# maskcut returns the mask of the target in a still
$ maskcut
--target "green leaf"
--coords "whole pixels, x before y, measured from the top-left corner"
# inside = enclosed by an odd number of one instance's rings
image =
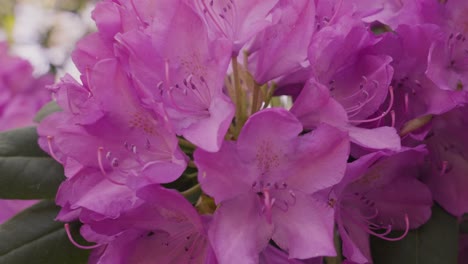
[[[62,110],[58,104],[54,101],[51,101],[42,107],[38,112],[34,118],[34,121],[38,123],[39,123],[49,115],[55,112],[57,112],[62,111]]]
[[[59,185],[65,179],[63,167],[57,162],[51,158],[39,147],[37,142],[38,138],[35,127],[27,127],[25,128],[17,129],[0,133],[0,199],[43,199],[54,198]]]
[[[27,127],[25,128],[16,129],[0,133],[0,157],[22,156],[27,157],[44,157],[48,154],[41,150],[37,143],[38,137],[35,127]]]
[[[64,174],[63,167],[53,159],[46,157],[0,157],[0,198],[5,199],[41,199],[54,198],[59,185],[65,179]]]
[[[89,252],[74,247],[69,241],[67,237],[62,223],[54,221],[59,209],[52,201],[43,201],[25,210],[7,222],[0,226],[0,263],[17,264],[42,263],[61,264],[83,264],[87,262]],[[78,238],[77,229],[77,225],[73,225],[72,232],[74,237]],[[80,244],[83,241],[79,240]]]
[[[457,263],[458,251],[459,226],[456,218],[445,212],[440,206],[436,205],[432,207],[432,218],[424,225],[416,230],[410,231],[404,239],[396,242],[390,242],[374,237],[371,238],[371,242],[372,254],[375,264],[430,264]]]

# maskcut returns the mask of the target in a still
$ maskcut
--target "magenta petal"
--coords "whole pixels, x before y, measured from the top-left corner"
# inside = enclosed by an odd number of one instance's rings
[[[227,97],[221,94],[220,96],[212,99],[209,110],[210,114],[210,118],[202,119],[186,128],[180,129],[180,133],[183,134],[186,139],[208,151],[214,152],[219,150],[225,135],[231,123],[235,110],[233,105]]]
[[[224,2],[218,1],[209,2],[205,0],[196,0],[193,4],[207,23],[210,29],[210,35],[224,37],[230,40],[233,45],[233,53],[236,54],[240,51],[246,42],[266,27],[271,24],[271,10],[278,2],[278,0],[249,0],[231,1],[229,5]]]
[[[350,138],[352,142],[358,144],[359,146],[371,149],[386,149],[396,151],[400,150],[401,146],[401,141],[400,137],[394,127],[387,127],[385,126],[372,129],[361,128],[357,127],[349,126],[347,129],[349,133]]]
[[[237,264],[239,263],[252,264],[258,263],[258,255],[267,245],[273,231],[273,226],[268,224],[263,216],[259,213],[261,210],[255,194],[245,194],[224,202],[217,210],[215,214],[211,229],[209,231],[209,238],[219,262],[225,264]]]
[[[312,1],[304,0],[297,0],[293,1],[288,1],[287,4],[280,3],[275,10],[280,14],[279,21],[258,34],[254,44],[261,47],[248,58],[254,63],[253,74],[256,81],[261,84],[266,83],[273,79],[290,73],[302,68],[302,66],[307,59],[308,47],[315,28],[315,5]]]
[[[331,97],[328,88],[314,80],[310,79],[306,84],[302,90],[290,111],[298,118],[306,129],[311,129],[316,127],[321,123],[327,123],[338,127],[342,127],[346,125],[348,121],[347,113],[339,103]]]
[[[89,260],[89,264],[122,264],[127,263],[128,257],[128,252],[133,249],[136,241],[139,234],[138,232],[127,232],[121,237],[124,239],[117,239],[111,244],[93,250]]]
[[[87,74],[94,66],[97,62],[103,59],[113,57],[114,55],[112,51],[112,43],[105,41],[99,33],[93,33],[78,41],[75,49],[72,53],[71,56],[75,64],[79,71],[83,74]],[[85,78],[83,81],[85,85],[88,85],[88,80]]]
[[[122,26],[121,15],[119,11],[118,5],[109,1],[103,1],[98,3],[92,13],[92,16],[96,23],[96,25],[99,31],[99,34],[106,37],[110,42],[114,36],[122,30]]]
[[[276,210],[273,214],[273,220],[275,224],[275,229],[273,235],[273,240],[282,248],[289,251],[289,257],[292,258],[304,259],[322,256],[335,256],[336,254],[333,239],[333,233],[334,223],[333,218],[334,211],[328,204],[317,201],[312,197],[301,192],[295,192],[296,200],[294,206],[290,206],[286,211]]]
[[[339,233],[342,240],[342,248],[343,254],[348,260],[353,261],[350,263],[368,263],[372,259],[370,250],[370,246],[369,235],[362,228],[351,221],[347,221],[344,223],[338,223],[338,229]]]
[[[38,202],[35,200],[0,200],[0,224],[4,223],[6,221],[21,211],[31,206]]]
[[[350,146],[347,134],[329,125],[323,124],[310,133],[303,136],[300,141],[299,147],[296,151],[297,158],[294,162],[295,166],[291,166],[289,173],[289,177],[287,180],[288,185],[292,186],[306,193],[310,194],[321,189],[324,189],[340,182],[344,174],[346,166],[346,161],[349,155]]]
[[[288,253],[281,250],[271,245],[268,245],[261,253],[260,255],[259,264],[323,264],[323,260],[321,257],[317,258],[310,259],[303,261],[295,259],[291,259],[288,255]]]
[[[429,52],[427,69],[426,74],[428,78],[429,78],[442,89],[455,91],[459,90],[463,90],[467,91],[468,81],[468,58],[466,53],[468,46],[465,41],[466,37],[459,33],[454,35],[453,33],[448,38],[448,40],[441,40],[431,45]]]
[[[119,216],[121,212],[133,207],[137,197],[133,191],[125,186],[117,185],[107,180],[98,172],[92,173],[88,171],[77,175],[63,183],[60,187],[57,194],[56,203],[62,206],[70,205],[71,209],[85,208],[86,209],[108,217],[115,218]]]
[[[225,200],[233,198],[242,193],[247,191],[255,180],[254,175],[250,172],[248,167],[244,166],[237,153],[235,143],[226,141],[223,144],[219,152],[215,153],[207,152],[201,149],[197,149],[194,154],[194,159],[198,169],[199,169],[198,179],[204,191],[208,194],[214,197],[217,204]],[[239,177],[241,175],[244,177]]]
[[[239,153],[242,153],[241,159],[245,160],[254,159],[260,149],[264,149],[264,151],[269,151],[264,148],[271,148],[272,151],[287,153],[288,149],[280,149],[283,148],[287,148],[289,144],[293,145],[293,141],[302,131],[302,124],[291,114],[283,109],[275,108],[266,109],[251,116],[242,129],[242,132],[239,136],[237,146]],[[275,129],[272,129],[272,125],[274,125]],[[258,138],[260,134],[262,138]]]
[[[406,227],[404,220],[405,213],[409,219],[410,228],[417,228],[426,222],[431,217],[431,205],[432,207],[431,193],[428,187],[415,178],[407,177],[401,177],[385,187],[376,189],[367,193],[367,197],[375,202],[375,206],[379,209],[379,214],[376,220],[377,222],[390,223],[394,229],[400,230],[404,230]]]

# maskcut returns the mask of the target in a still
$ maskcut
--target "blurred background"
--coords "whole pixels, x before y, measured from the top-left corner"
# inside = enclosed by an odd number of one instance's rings
[[[19,56],[31,62],[34,69],[34,75],[38,76],[47,73],[51,73],[60,78],[66,72],[70,73],[73,77],[78,77],[78,73],[70,58],[70,54],[73,49],[76,42],[83,36],[95,30],[95,26],[91,18],[91,12],[95,4],[96,0],[0,0],[0,42],[5,41],[9,44],[10,54]]]

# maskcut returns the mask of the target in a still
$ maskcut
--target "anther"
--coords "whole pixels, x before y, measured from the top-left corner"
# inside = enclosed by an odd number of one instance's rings
[[[111,162],[112,167],[118,167],[119,166],[119,162],[117,158],[113,158]]]

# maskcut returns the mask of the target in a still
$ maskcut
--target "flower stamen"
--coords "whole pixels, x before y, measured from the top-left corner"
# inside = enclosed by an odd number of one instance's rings
[[[85,250],[89,250],[97,248],[103,245],[100,244],[92,245],[88,246],[84,246],[77,243],[73,238],[71,234],[70,228],[68,223],[67,222],[64,226],[67,236],[69,240],[75,247]]]

